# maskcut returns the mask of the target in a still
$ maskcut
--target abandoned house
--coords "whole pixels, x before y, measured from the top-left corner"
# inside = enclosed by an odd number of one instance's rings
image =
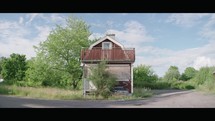
[[[111,73],[116,75],[117,79],[117,84],[115,88],[115,91],[121,91],[129,93],[133,93],[133,64],[135,61],[135,48],[126,48],[120,43],[115,39],[115,34],[107,34],[107,35],[94,43],[88,48],[83,48],[81,51],[81,60],[84,72],[83,77],[84,94],[91,91],[96,89],[97,88],[93,85],[92,81],[88,80],[90,69],[90,67],[95,65],[105,59],[107,61],[108,71]]]

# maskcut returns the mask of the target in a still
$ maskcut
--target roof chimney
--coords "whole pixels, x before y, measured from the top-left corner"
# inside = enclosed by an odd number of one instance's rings
[[[113,39],[115,39],[115,34],[106,34],[106,36],[108,36],[112,38]]]

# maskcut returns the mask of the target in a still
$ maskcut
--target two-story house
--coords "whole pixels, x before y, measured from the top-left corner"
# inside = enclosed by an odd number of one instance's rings
[[[135,61],[135,49],[133,48],[126,48],[120,43],[115,39],[115,34],[107,34],[107,35],[94,43],[88,48],[83,48],[81,52],[81,60],[83,67],[84,72],[83,73],[83,78],[84,94],[92,90],[96,89],[97,88],[93,85],[92,81],[88,80],[89,73],[90,71],[90,67],[100,62],[105,59],[107,61],[108,71],[116,75],[118,83],[117,84],[115,89],[127,91],[129,93],[133,93],[133,64]]]

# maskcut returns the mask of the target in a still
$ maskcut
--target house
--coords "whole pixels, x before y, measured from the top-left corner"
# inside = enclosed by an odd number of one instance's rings
[[[84,94],[87,92],[91,91],[96,89],[97,88],[93,85],[92,81],[88,80],[88,79],[90,72],[90,66],[94,66],[100,62],[105,59],[107,61],[108,71],[111,73],[115,74],[117,78],[117,82],[118,82],[115,88],[116,90],[114,91],[121,91],[119,90],[129,93],[133,93],[133,64],[135,61],[135,48],[126,48],[120,43],[115,39],[115,34],[107,34],[107,35],[94,43],[88,48],[83,48],[81,51],[81,60],[83,67],[83,78]]]

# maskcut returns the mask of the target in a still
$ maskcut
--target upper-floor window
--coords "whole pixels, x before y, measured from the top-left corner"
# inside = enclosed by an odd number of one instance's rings
[[[110,42],[103,42],[102,45],[102,49],[112,49],[112,43]]]

